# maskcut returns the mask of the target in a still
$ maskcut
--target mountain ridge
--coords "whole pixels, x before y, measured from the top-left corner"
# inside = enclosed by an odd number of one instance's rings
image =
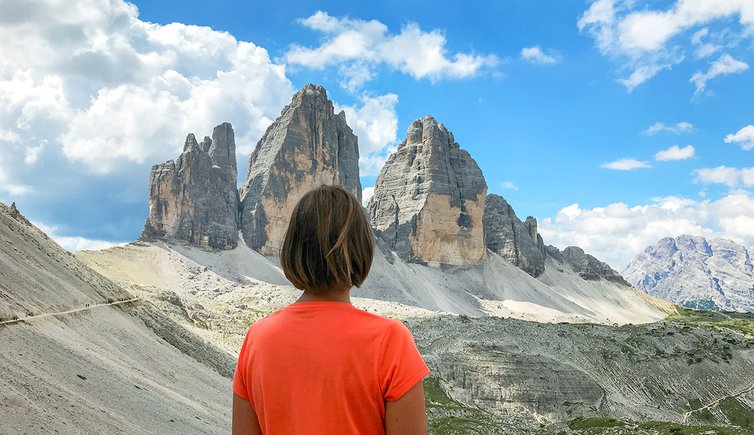
[[[682,235],[675,237],[666,237],[661,239],[654,245],[648,247],[626,266],[623,272],[628,280],[638,288],[652,295],[686,307],[747,312],[754,312],[754,267],[748,248],[731,240],[720,238],[707,239],[701,236]]]

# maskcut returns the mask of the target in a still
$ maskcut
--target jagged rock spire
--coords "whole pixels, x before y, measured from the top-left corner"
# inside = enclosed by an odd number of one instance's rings
[[[200,146],[193,133],[187,136],[182,153],[176,163],[172,160],[152,167],[149,179],[149,192],[150,214],[141,237],[145,240],[172,238],[182,240],[201,247],[216,249],[231,249],[237,246],[238,222],[238,198],[234,132],[229,122],[215,126],[212,139],[205,137]]]
[[[488,249],[500,255],[511,263],[535,277],[543,273],[545,269],[545,250],[542,238],[537,231],[537,222],[535,218],[529,215],[524,223],[517,217],[514,210],[504,198],[495,194],[489,194],[486,199],[484,215],[485,242]]]
[[[278,254],[293,207],[306,192],[322,184],[341,185],[361,200],[361,186],[358,169],[359,152],[357,138],[347,124],[344,111],[335,114],[333,105],[322,85],[307,84],[295,94],[290,104],[284,108],[281,114],[267,130],[251,156],[246,180],[241,189],[241,228],[246,244],[264,254]]]
[[[484,243],[482,219],[487,188],[482,172],[472,157],[456,143],[453,134],[443,125],[430,116],[413,121],[408,129],[406,138],[388,159],[377,179],[373,196],[368,205],[373,227],[380,238],[403,259],[433,265],[449,265],[464,266],[476,263],[485,257],[486,249]]]

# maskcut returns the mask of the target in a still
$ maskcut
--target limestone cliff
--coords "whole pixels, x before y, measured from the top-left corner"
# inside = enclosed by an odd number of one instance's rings
[[[231,249],[237,247],[238,229],[238,192],[236,186],[237,174],[234,133],[230,123],[223,123],[214,128],[212,138],[206,137],[200,145],[192,133],[187,136],[183,151],[177,162],[172,160],[152,167],[149,179],[149,195],[150,213],[141,237],[145,240],[172,238],[186,241],[197,246],[214,249]]]
[[[359,156],[357,138],[348,125],[343,111],[336,114],[324,88],[318,85],[308,84],[296,94],[277,119],[267,130],[251,156],[246,180],[241,190],[241,227],[244,240],[248,246],[264,254],[278,254],[293,207],[306,192],[322,184],[340,185],[361,200],[361,187],[358,170]]]
[[[596,280],[603,279],[623,285],[629,286],[628,282],[616,271],[607,264],[599,260],[593,256],[584,252],[581,248],[574,246],[567,247],[562,251],[553,246],[546,246],[546,254],[561,263],[566,263],[585,280]]]
[[[543,273],[545,269],[545,251],[543,241],[537,230],[537,220],[529,215],[524,223],[517,217],[514,210],[503,197],[495,194],[489,194],[486,199],[483,218],[486,247],[492,251],[498,253],[506,260],[535,277]]]
[[[472,157],[456,143],[453,134],[443,125],[430,116],[415,120],[408,129],[407,137],[387,160],[376,181],[374,193],[368,205],[372,225],[379,237],[404,260],[423,263],[433,266],[445,265],[464,266],[476,263],[483,259],[486,253],[482,221],[487,185],[480,169]]]

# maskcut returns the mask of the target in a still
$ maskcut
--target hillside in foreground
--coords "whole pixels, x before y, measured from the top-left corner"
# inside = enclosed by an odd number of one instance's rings
[[[739,324],[722,323],[719,319],[694,319],[695,311],[677,310],[667,319],[650,323],[619,326],[571,322],[537,322],[509,317],[456,315],[418,308],[414,305],[355,296],[355,306],[383,315],[403,319],[414,333],[419,347],[433,372],[426,384],[432,433],[547,433],[589,426],[589,433],[666,433],[673,424],[678,426],[743,424],[740,415],[750,415],[754,406],[754,394],[747,390],[754,382],[754,339],[744,325],[754,325],[752,319],[742,318]],[[153,301],[173,318],[235,355],[249,324],[295,300],[299,292],[286,284],[282,275],[271,260],[241,245],[233,251],[209,252],[183,244],[147,244],[142,242],[105,251],[81,252],[76,255],[97,270],[113,274],[113,279],[134,293]],[[599,426],[612,418],[620,427],[603,428]],[[427,274],[415,265],[408,269]]]
[[[139,298],[87,267],[23,218],[17,211],[0,203],[0,347],[3,355],[0,359],[0,433],[227,433],[230,426],[230,381],[233,359],[176,323],[146,300]]]

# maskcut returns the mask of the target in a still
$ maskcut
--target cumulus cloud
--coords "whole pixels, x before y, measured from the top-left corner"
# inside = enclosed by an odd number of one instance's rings
[[[637,254],[663,237],[685,234],[725,237],[754,247],[754,196],[748,191],[732,193],[715,201],[705,200],[700,201],[674,196],[653,199],[649,204],[630,207],[620,202],[584,210],[576,203],[560,210],[555,217],[542,219],[539,228],[545,242],[563,248],[570,245],[576,245],[619,270],[623,269]]]
[[[699,28],[715,21],[724,21],[737,16],[741,28],[734,31],[739,35],[750,35],[754,28],[754,3],[748,0],[732,0],[721,2],[676,0],[666,9],[655,9],[639,2],[618,0],[595,0],[578,20],[577,25],[580,31],[585,31],[593,37],[600,52],[619,61],[623,70],[628,72],[628,76],[619,81],[630,91],[653,77],[663,70],[669,69],[687,59],[687,48],[678,38],[687,30],[701,28],[692,35],[691,42],[696,59],[710,56],[722,48],[720,43],[707,41],[712,35],[707,27]]]
[[[292,85],[285,75],[285,67],[272,62],[264,49],[251,43],[237,40],[230,34],[205,27],[175,23],[161,25],[140,21],[136,6],[117,0],[102,3],[79,0],[73,2],[9,1],[0,4],[0,16],[9,17],[0,29],[0,40],[14,42],[4,45],[0,79],[0,140],[11,138],[30,149],[22,150],[27,164],[34,164],[48,151],[60,149],[71,162],[82,163],[88,171],[104,175],[117,169],[125,162],[143,164],[171,158],[180,150],[183,136],[190,131],[206,131],[221,121],[233,122],[241,151],[248,152],[293,93]]]
[[[739,130],[735,133],[726,135],[724,139],[725,143],[738,143],[743,150],[750,150],[754,149],[754,125],[747,125]]]
[[[708,81],[717,77],[730,74],[741,73],[749,68],[748,64],[734,58],[728,54],[723,54],[720,58],[712,63],[706,72],[697,71],[695,74],[693,74],[689,81],[695,84],[695,93],[698,94],[704,91]]]
[[[501,187],[505,189],[512,190],[517,190],[519,189],[517,185],[511,181],[505,181],[501,183]]]
[[[554,64],[558,62],[558,58],[553,54],[545,54],[542,49],[538,46],[533,46],[531,47],[526,47],[521,50],[521,58],[532,63],[541,64]]]
[[[86,241],[121,240],[137,235],[148,212],[145,191],[150,165],[177,157],[187,133],[208,134],[217,123],[228,121],[235,127],[241,169],[258,139],[295,92],[286,75],[285,66],[272,61],[264,48],[207,27],[176,23],[162,25],[140,21],[136,7],[121,0],[75,0],[63,2],[32,0],[0,0],[0,40],[5,41],[0,69],[0,201],[17,201],[31,218],[56,224],[58,234],[82,239],[69,239],[66,246],[89,246]]]
[[[343,78],[341,85],[348,90],[355,91],[374,76],[374,69],[381,65],[400,71],[416,79],[428,79],[432,81],[448,78],[463,78],[475,76],[485,68],[496,65],[498,61],[496,56],[488,54],[458,53],[450,54],[446,48],[446,38],[440,30],[423,31],[416,23],[409,23],[402,27],[399,33],[390,33],[386,25],[376,20],[366,20],[334,17],[323,11],[317,11],[313,16],[298,20],[301,24],[324,35],[320,46],[312,48],[293,44],[283,57],[288,64],[320,69],[332,65],[338,65]]]
[[[374,193],[374,186],[369,186],[371,187],[366,187],[362,189],[362,205],[366,207]]]
[[[60,235],[58,227],[53,225],[47,225],[43,223],[31,221],[36,226],[67,251],[74,252],[86,250],[101,250],[126,244],[128,242],[116,242],[100,240],[88,239],[83,237],[73,236],[68,236]]]
[[[647,162],[641,161],[631,158],[623,158],[610,162],[606,163],[602,165],[603,168],[613,170],[628,171],[638,169],[652,167]]]
[[[750,187],[754,187],[754,167],[746,168],[742,168],[730,167],[722,165],[714,168],[701,168],[694,171],[696,182],[708,184],[722,184],[731,188]]]
[[[361,106],[337,106],[335,110],[345,110],[347,122],[359,139],[359,150],[360,156],[359,163],[361,176],[370,176],[377,175],[381,169],[389,153],[393,151],[397,136],[398,120],[395,108],[398,101],[398,95],[391,93],[379,96],[370,96],[364,95],[360,98]]]
[[[695,149],[692,145],[688,145],[684,147],[679,147],[678,145],[674,145],[666,149],[660,151],[655,154],[655,161],[664,161],[685,160],[690,158],[695,155]]]
[[[665,132],[676,134],[687,133],[694,131],[694,126],[690,123],[682,121],[675,124],[667,125],[661,122],[657,122],[651,126],[646,129],[643,133],[647,135],[652,136],[660,133]]]
[[[708,57],[718,52],[724,48],[721,44],[717,43],[708,42],[710,35],[709,27],[705,27],[693,33],[691,40],[692,44],[694,47],[694,56],[699,59]]]

